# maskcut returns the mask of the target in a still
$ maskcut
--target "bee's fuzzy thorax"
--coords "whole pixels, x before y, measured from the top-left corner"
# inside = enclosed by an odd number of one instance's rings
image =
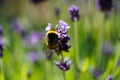
[[[53,33],[57,35],[58,35],[58,32],[53,29],[49,30],[46,34],[47,35],[51,33]]]

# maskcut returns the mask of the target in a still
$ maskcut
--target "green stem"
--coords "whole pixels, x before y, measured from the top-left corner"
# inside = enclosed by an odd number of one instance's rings
[[[65,71],[63,71],[63,79],[66,80],[65,75]]]
[[[79,79],[79,75],[78,75],[80,70],[81,70],[80,58],[79,51],[79,42],[78,38],[79,34],[78,36],[78,29],[79,31],[78,26],[78,21],[76,21],[74,22],[73,31],[73,39],[74,37],[73,41],[73,45],[74,49],[73,47],[74,51],[74,58],[75,62],[74,60],[75,68],[76,72],[73,74],[78,74],[74,76],[77,78],[75,79],[78,80]]]
[[[76,20],[74,23],[74,50],[75,54],[74,52],[75,56],[76,57],[74,57],[76,62],[77,68],[80,60],[79,52],[79,48],[78,44],[79,46],[78,33],[78,22]]]
[[[64,58],[62,52],[61,55],[62,61],[64,61]]]
[[[65,71],[63,71],[63,79],[66,80],[65,73]],[[62,62],[64,62],[64,58],[62,53],[61,52]]]
[[[3,80],[4,80],[4,74],[3,67],[3,63],[2,59],[4,58],[0,58],[0,65],[1,63],[0,70],[0,79]]]

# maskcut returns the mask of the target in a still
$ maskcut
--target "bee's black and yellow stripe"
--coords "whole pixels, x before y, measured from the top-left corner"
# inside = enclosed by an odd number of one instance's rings
[[[46,43],[48,46],[48,39],[49,41],[48,35],[52,34],[57,35],[59,34],[53,29],[52,29],[50,30],[46,33]]]
[[[53,50],[58,54],[60,54],[60,48],[58,40],[58,32],[53,29],[49,30],[46,34],[46,44],[48,48],[48,49]]]

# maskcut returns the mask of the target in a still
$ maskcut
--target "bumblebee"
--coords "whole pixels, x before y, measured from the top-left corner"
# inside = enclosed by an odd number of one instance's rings
[[[56,52],[57,54],[58,55],[59,55],[61,51],[60,50],[60,45],[58,39],[58,32],[54,29],[49,30],[46,34],[46,42],[47,48],[46,53],[48,58],[51,56],[52,50]]]

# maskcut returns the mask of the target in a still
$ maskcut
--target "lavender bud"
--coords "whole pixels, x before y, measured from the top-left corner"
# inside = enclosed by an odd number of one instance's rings
[[[60,57],[60,62],[58,62],[54,61],[54,64],[60,69],[64,71],[66,71],[70,69],[70,65],[72,64],[72,61],[68,59],[68,58],[67,56],[64,60],[61,58]],[[68,62],[68,60],[69,60],[69,61]]]
[[[69,8],[69,11],[71,18],[72,21],[78,21],[80,17],[79,14],[79,8],[77,6],[73,5]]]
[[[113,7],[113,3],[112,0],[96,0],[97,8],[102,11],[106,12],[107,11],[111,11],[112,7]]]

